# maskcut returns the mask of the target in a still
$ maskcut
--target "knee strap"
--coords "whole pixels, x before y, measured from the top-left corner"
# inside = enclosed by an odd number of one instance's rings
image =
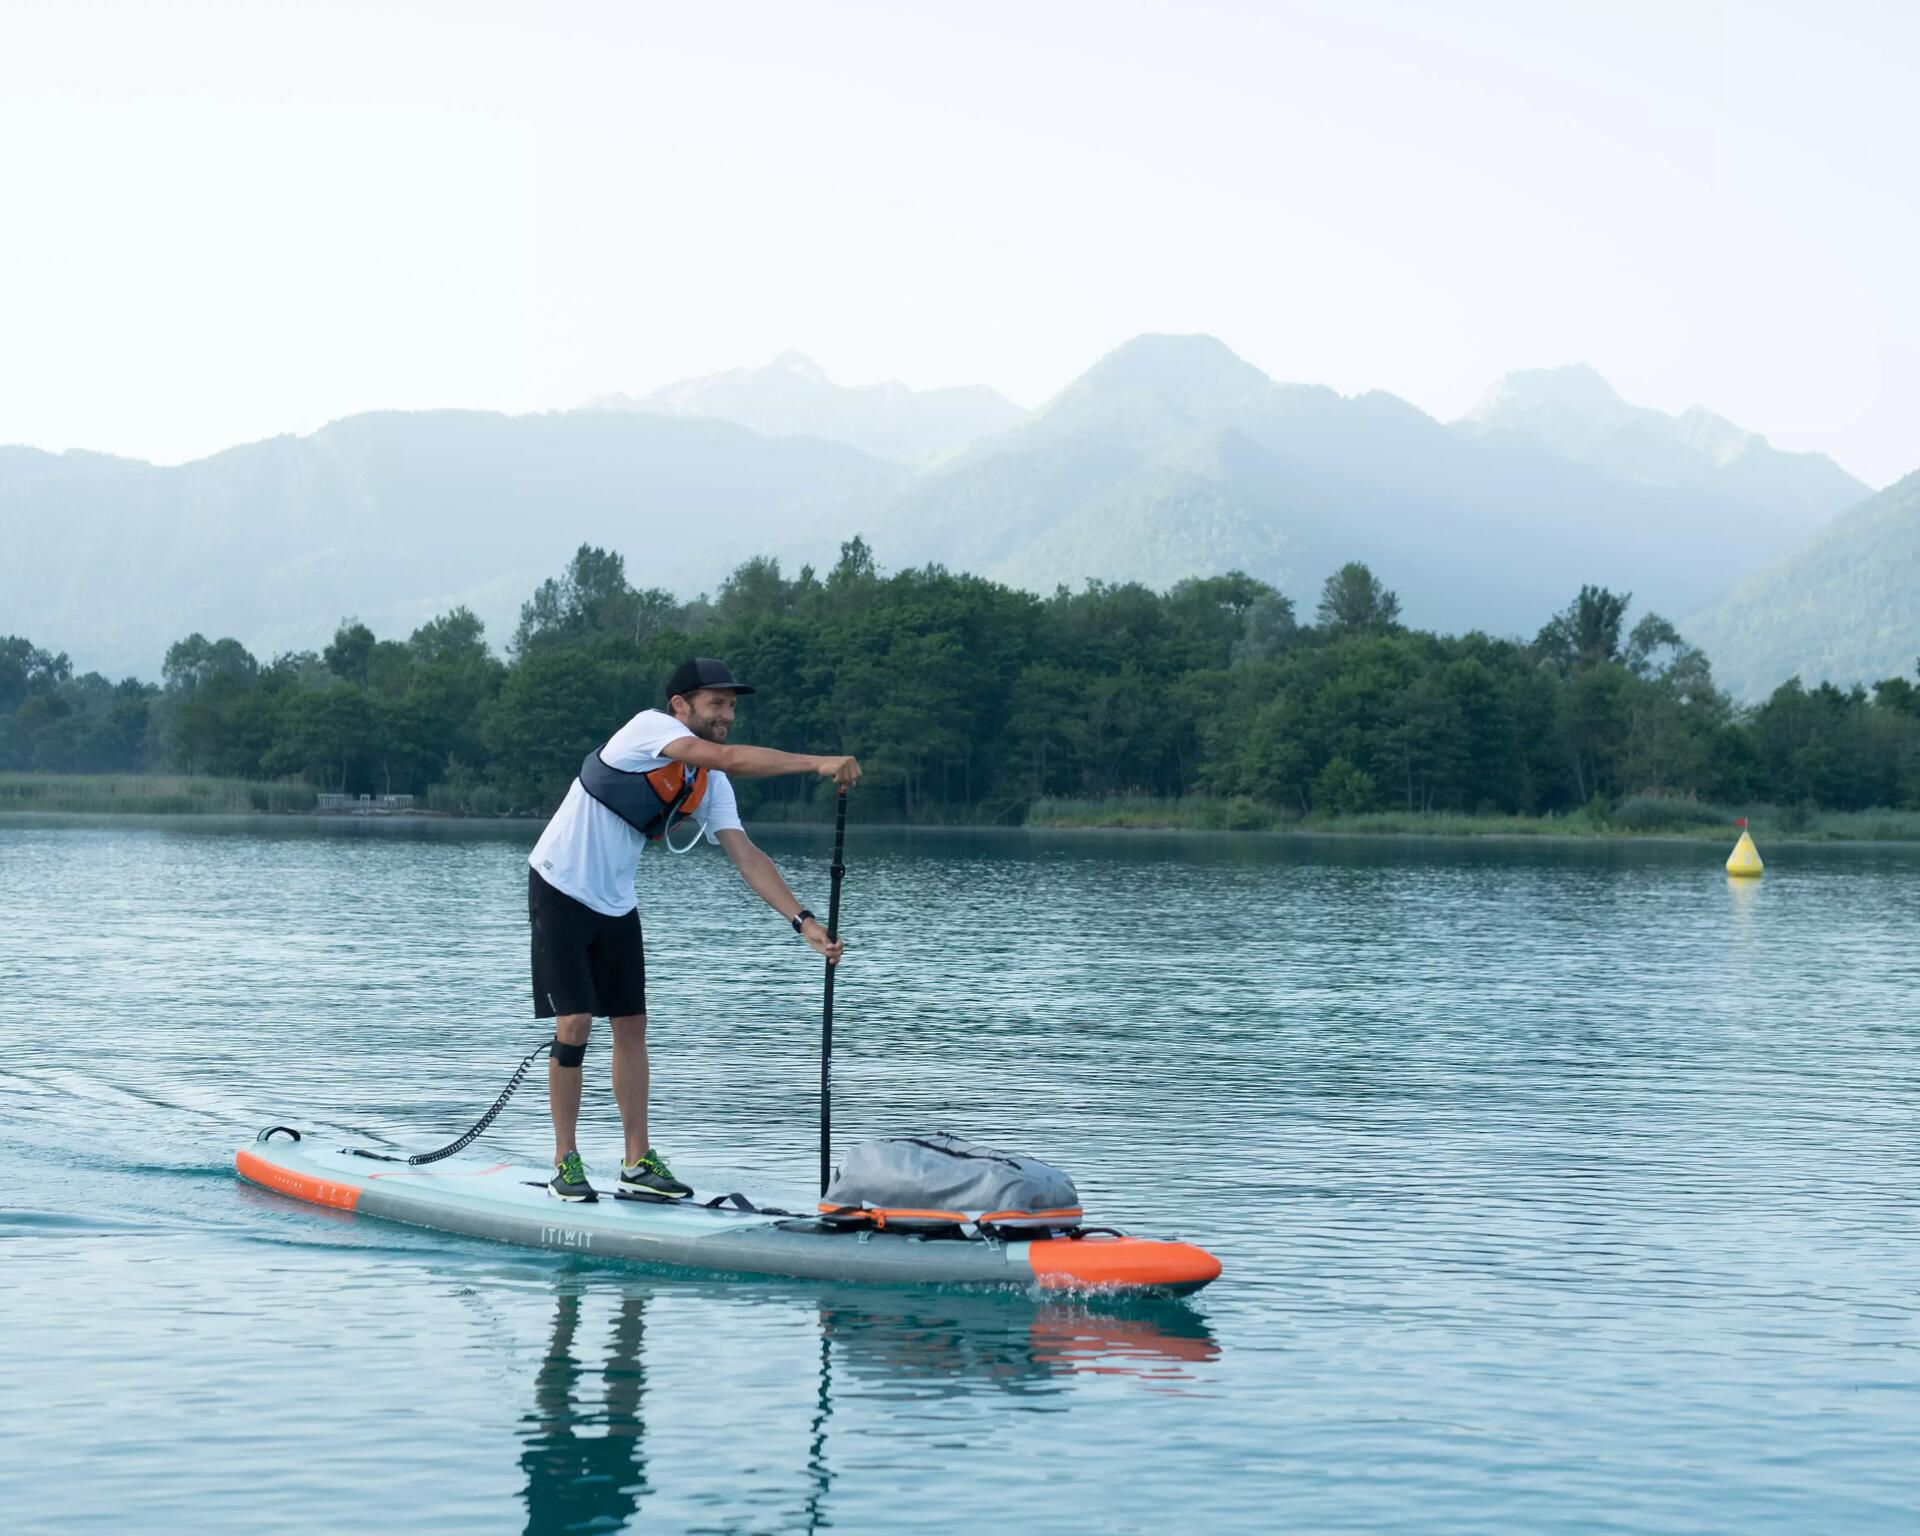
[[[555,1064],[564,1068],[579,1069],[582,1065],[586,1052],[586,1044],[571,1044],[563,1041],[556,1036],[551,1045],[550,1058]]]

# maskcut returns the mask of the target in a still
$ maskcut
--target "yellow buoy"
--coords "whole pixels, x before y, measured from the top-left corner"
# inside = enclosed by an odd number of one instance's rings
[[[1741,829],[1739,838],[1726,862],[1725,868],[1728,876],[1745,877],[1758,877],[1763,873],[1764,865],[1746,827],[1746,822],[1743,817],[1737,824]]]

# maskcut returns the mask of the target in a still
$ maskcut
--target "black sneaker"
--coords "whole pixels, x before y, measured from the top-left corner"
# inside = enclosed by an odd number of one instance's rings
[[[668,1166],[656,1151],[650,1149],[637,1164],[622,1166],[616,1192],[619,1198],[666,1200],[682,1199],[692,1194],[691,1187],[675,1178]]]
[[[598,1194],[588,1180],[580,1155],[575,1151],[566,1154],[557,1165],[555,1175],[546,1187],[554,1198],[571,1202],[595,1202]]]

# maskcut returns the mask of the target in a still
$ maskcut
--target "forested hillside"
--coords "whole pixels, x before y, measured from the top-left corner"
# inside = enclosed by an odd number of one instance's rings
[[[690,653],[718,655],[761,691],[743,704],[738,740],[862,756],[870,819],[1017,821],[1037,798],[1134,794],[1233,797],[1281,816],[1391,808],[1519,813],[1611,806],[1636,793],[1833,808],[1920,806],[1920,691],[1904,676],[1849,691],[1784,683],[1758,709],[1739,711],[1714,687],[1707,658],[1651,612],[1631,621],[1626,596],[1585,586],[1525,644],[1476,632],[1447,637],[1403,626],[1398,598],[1358,562],[1336,571],[1306,614],[1270,585],[1240,574],[1184,581],[1167,592],[1098,583],[1046,597],[933,567],[882,575],[858,538],[824,577],[757,558],[738,567],[710,602],[632,586],[619,556],[588,545],[526,601],[503,663],[489,651],[481,622],[460,608],[393,640],[348,620],[323,650],[258,659],[231,638],[184,637],[169,650],[162,686],[73,675],[70,663],[17,636],[0,643],[0,767],[61,771],[170,769],[367,792],[412,792],[445,809],[534,812],[554,805],[586,752],[639,708],[659,703],[667,673]],[[793,813],[819,787],[797,778],[744,786],[750,809]]]
[[[1736,698],[1760,698],[1780,677],[1796,675],[1813,682],[1832,680],[1844,685],[1903,669],[1920,647],[1920,471],[1840,516],[1814,537],[1743,582],[1689,622],[1689,627],[1722,661],[1723,681]]]

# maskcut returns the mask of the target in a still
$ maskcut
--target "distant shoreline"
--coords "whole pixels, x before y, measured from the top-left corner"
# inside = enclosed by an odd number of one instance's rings
[[[1533,831],[1494,826],[1473,830],[1444,826],[1382,829],[1332,825],[1303,825],[1274,829],[1225,830],[1174,826],[884,822],[851,825],[848,834],[901,834],[936,836],[944,833],[1025,836],[1142,839],[1170,836],[1223,841],[1376,843],[1407,842],[1536,845],[1662,844],[1730,848],[1737,833],[1682,830]],[[309,812],[192,812],[25,810],[0,805],[0,829],[40,824],[98,822],[260,825],[265,826],[364,827],[527,828],[530,836],[544,821],[540,814],[477,816],[442,811],[371,817]],[[1753,828],[1763,850],[1779,846],[1912,847],[1920,843],[1920,832],[1791,832]],[[809,832],[830,835],[831,821],[776,820],[752,822],[749,829],[759,833]]]
[[[1170,833],[1312,839],[1444,838],[1514,841],[1683,841],[1731,845],[1737,833],[1732,812],[1687,801],[1636,796],[1610,815],[1588,810],[1553,816],[1471,815],[1447,812],[1372,812],[1340,816],[1289,817],[1273,806],[1192,795],[1178,801],[1120,796],[1109,800],[1033,801],[1023,821],[1009,822],[1005,814],[970,822],[866,823],[868,830],[1057,833]],[[0,815],[12,820],[44,817],[237,818],[357,825],[467,822],[498,826],[539,823],[550,811],[475,814],[456,804],[392,811],[319,810],[315,790],[308,785],[166,775],[71,775],[0,773]],[[1757,806],[1749,817],[1752,832],[1762,843],[1920,842],[1920,812],[1889,810],[1842,812]],[[828,826],[826,818],[802,817],[786,812],[747,817],[759,829]]]

